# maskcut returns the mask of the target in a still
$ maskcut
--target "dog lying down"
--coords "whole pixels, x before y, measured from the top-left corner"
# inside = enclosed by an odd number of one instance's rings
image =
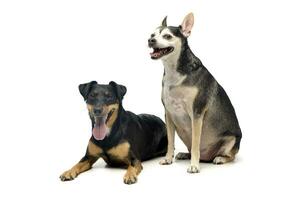
[[[129,111],[125,111],[122,105],[122,100],[127,90],[125,86],[112,82],[107,85],[100,85],[95,81],[79,85],[79,90],[81,94],[86,102],[90,118],[92,122],[92,135],[88,143],[86,152],[82,159],[74,166],[69,170],[63,173],[59,178],[63,181],[67,181],[72,180],[81,173],[90,169],[97,160],[101,157],[109,166],[118,167],[126,167],[127,171],[124,177],[124,183],[129,184],[136,183],[138,174],[141,172],[142,168],[141,162],[152,158],[165,155],[167,150],[167,138],[165,124],[161,119],[155,116],[146,114],[137,115]]]

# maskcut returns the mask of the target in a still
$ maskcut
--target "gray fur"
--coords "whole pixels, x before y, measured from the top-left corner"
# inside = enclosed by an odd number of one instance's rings
[[[193,160],[192,143],[192,134],[193,130],[192,121],[198,122],[201,117],[199,127],[202,127],[199,138],[201,138],[200,145],[200,159],[204,161],[214,162],[216,164],[221,164],[227,162],[232,161],[239,149],[242,135],[235,112],[230,100],[225,91],[221,86],[204,66],[200,60],[193,53],[189,47],[187,39],[181,32],[181,27],[169,27],[166,28],[180,41],[181,47],[168,55],[162,58],[165,69],[163,81],[162,98],[166,111],[170,116],[177,132],[191,154]],[[156,35],[156,37],[159,41],[151,47],[163,46],[159,42],[162,39]],[[189,169],[193,173],[199,170],[192,164]],[[170,160],[170,156],[173,152],[168,152],[166,159]],[[165,45],[165,41],[162,43]]]

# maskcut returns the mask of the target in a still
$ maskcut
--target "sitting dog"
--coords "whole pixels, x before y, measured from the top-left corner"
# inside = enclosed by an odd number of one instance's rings
[[[100,85],[95,81],[88,83],[79,85],[80,92],[86,102],[92,124],[92,135],[89,141],[86,153],[82,159],[73,167],[69,170],[63,173],[59,178],[63,181],[72,180],[81,173],[90,169],[95,162],[101,157],[109,166],[118,167],[126,167],[127,171],[124,177],[124,183],[129,184],[136,183],[138,174],[142,171],[141,161],[147,160],[156,157],[165,155],[167,150],[167,135],[164,122],[156,116],[144,114],[138,115],[123,109],[122,102],[123,97],[127,91],[125,86],[119,85],[114,82],[110,82],[109,85]]]
[[[167,26],[167,17],[164,18],[161,25],[157,28],[148,41],[148,46],[154,50],[150,54],[152,59],[161,59],[164,66],[164,74],[162,84],[162,101],[165,108],[166,121],[168,140],[168,148],[167,153],[164,159],[160,161],[160,164],[171,164],[174,156],[174,136],[175,130],[188,149],[189,153],[181,153],[177,154],[176,159],[191,159],[191,163],[187,170],[190,174],[199,172],[199,161],[212,162],[216,164],[221,164],[233,161],[239,149],[242,133],[233,107],[225,91],[221,86],[193,53],[189,47],[187,39],[191,32],[194,22],[194,17],[191,12],[184,19],[182,23],[179,27]]]

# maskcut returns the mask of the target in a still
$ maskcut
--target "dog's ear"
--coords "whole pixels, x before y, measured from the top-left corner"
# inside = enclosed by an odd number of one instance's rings
[[[113,87],[114,90],[116,95],[120,102],[121,102],[123,98],[127,91],[126,87],[122,85],[120,85],[116,83],[113,81],[112,81],[108,83],[110,84],[109,85]]]
[[[162,27],[167,27],[167,17],[166,15],[161,24]]]
[[[188,37],[191,33],[191,31],[193,27],[194,21],[194,17],[193,13],[188,13],[190,14],[186,15],[181,25],[180,26],[181,33],[186,37]]]
[[[90,92],[93,86],[97,84],[97,82],[95,81],[90,81],[92,82],[81,84],[79,86],[79,90],[85,101],[86,100],[87,100],[88,95]]]

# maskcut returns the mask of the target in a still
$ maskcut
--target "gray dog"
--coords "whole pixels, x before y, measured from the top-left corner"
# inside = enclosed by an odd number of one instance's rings
[[[233,107],[227,94],[201,62],[193,53],[189,47],[187,39],[191,32],[194,22],[194,17],[191,12],[184,19],[182,23],[179,27],[167,26],[166,17],[161,24],[150,37],[147,44],[154,50],[150,54],[152,59],[161,59],[164,66],[164,71],[162,91],[162,100],[165,110],[168,140],[168,150],[164,159],[160,161],[160,164],[171,164],[174,156],[174,138],[175,130],[188,149],[189,153],[178,153],[175,159],[191,159],[191,164],[187,170],[190,174],[199,172],[199,161],[212,162],[216,164],[221,164],[233,161],[239,149],[242,133]]]

